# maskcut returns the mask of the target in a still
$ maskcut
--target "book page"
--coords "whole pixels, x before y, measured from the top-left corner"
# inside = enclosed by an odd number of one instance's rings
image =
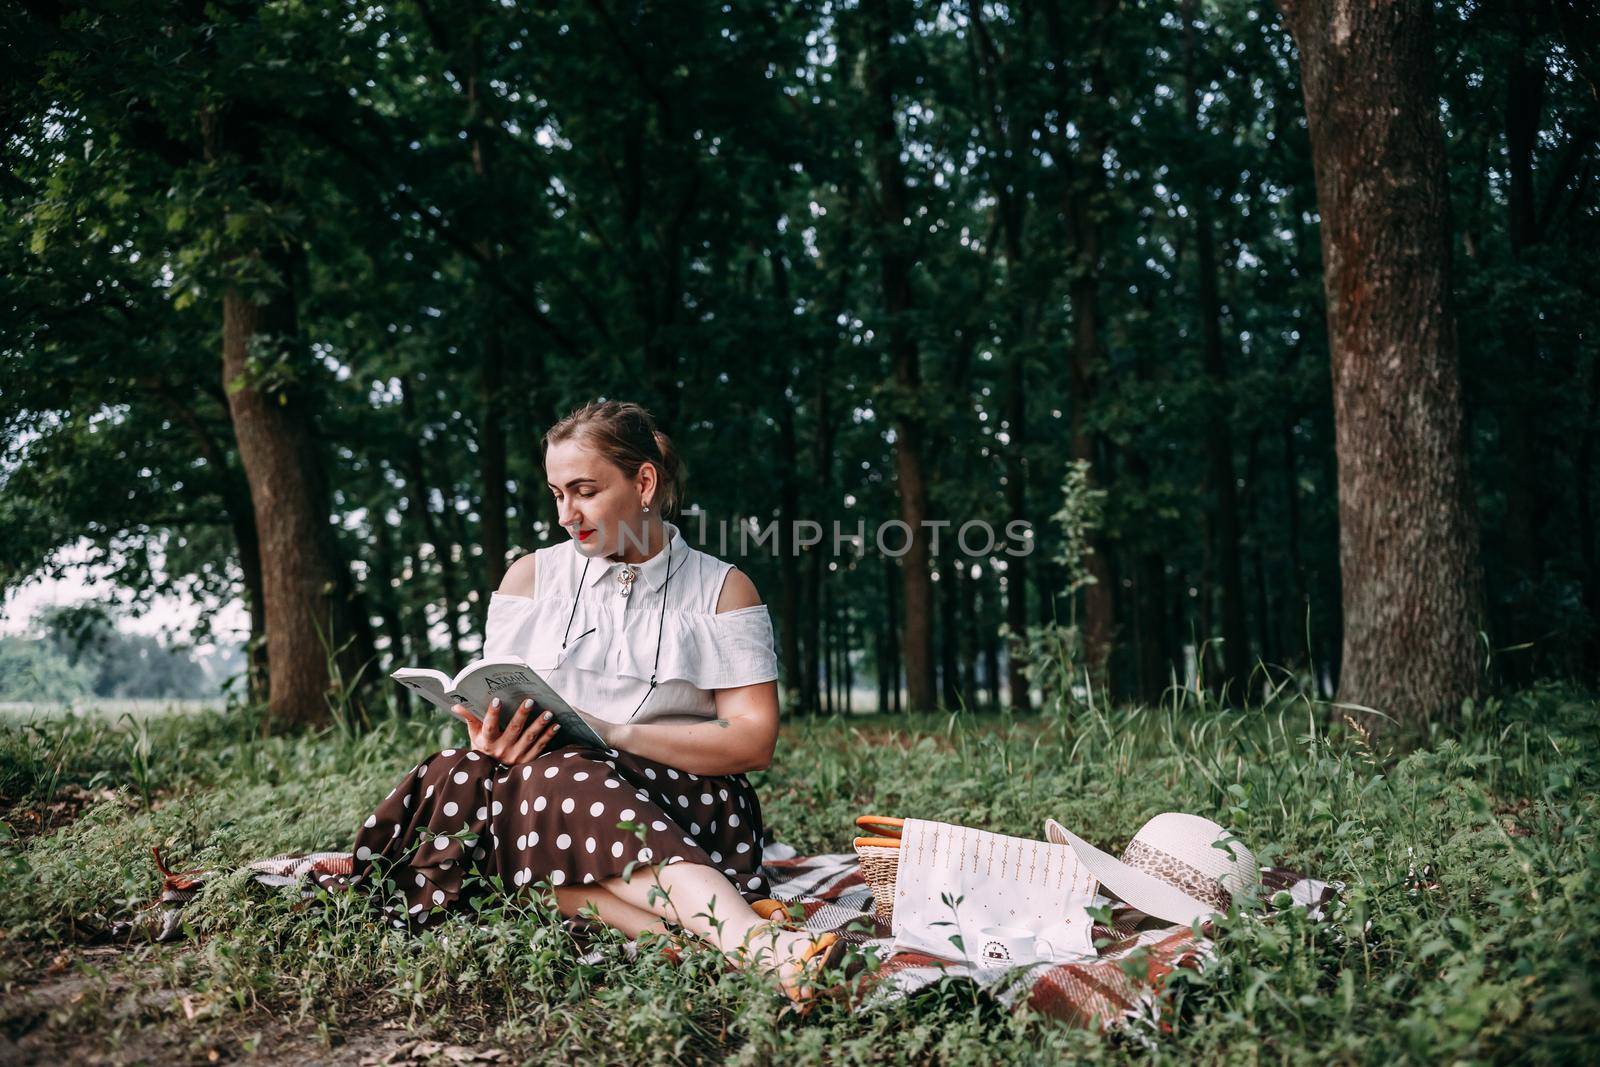
[[[412,690],[442,710],[449,713],[452,702],[446,694],[451,680],[441,672],[435,670],[414,668],[402,668],[392,672],[391,676],[401,684]]]

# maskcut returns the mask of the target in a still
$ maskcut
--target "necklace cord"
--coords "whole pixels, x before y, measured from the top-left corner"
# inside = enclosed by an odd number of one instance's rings
[[[652,671],[647,690],[627,721],[632,722],[657,685],[657,675],[664,628],[664,616],[672,571],[671,543],[667,547],[666,576],[663,583],[661,608],[658,623],[658,639]]]
[[[583,574],[580,578],[578,593],[575,597],[569,616],[568,622],[564,631],[562,649],[566,649],[568,642],[567,638],[575,613],[578,602],[578,597],[581,593],[589,566],[592,562],[592,557],[586,561]]]
[[[658,638],[652,670],[646,693],[627,721],[631,722],[658,684],[657,679],[664,629],[664,618],[672,573],[672,545],[670,540],[667,545],[666,573],[662,589],[662,600],[658,621]],[[594,558],[590,557],[585,564],[563,636],[562,649],[568,648],[568,636],[583,589],[586,584],[586,575]],[[580,638],[595,631],[592,627],[579,636]]]

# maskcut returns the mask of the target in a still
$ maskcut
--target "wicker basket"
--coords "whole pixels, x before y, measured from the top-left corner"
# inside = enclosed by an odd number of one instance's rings
[[[862,815],[855,820],[858,828],[877,832],[875,836],[855,837],[854,844],[863,877],[873,894],[875,915],[879,920],[892,928],[894,890],[899,858],[900,841],[904,820],[899,818]]]

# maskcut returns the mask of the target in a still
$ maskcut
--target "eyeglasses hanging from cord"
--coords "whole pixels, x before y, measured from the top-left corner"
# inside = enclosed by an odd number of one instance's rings
[[[626,721],[631,722],[658,684],[657,678],[664,626],[665,611],[672,574],[672,540],[667,543],[666,576],[663,583],[661,608],[658,620],[658,635],[654,661],[646,693]],[[562,651],[569,646],[568,636],[582,592],[587,583],[586,578],[589,567],[593,560],[591,556],[585,564],[563,636]],[[620,586],[619,595],[625,598],[630,595],[633,583],[637,576],[637,568],[630,564],[624,564],[624,570],[617,575]],[[596,627],[592,627],[571,640],[575,641],[595,632]]]

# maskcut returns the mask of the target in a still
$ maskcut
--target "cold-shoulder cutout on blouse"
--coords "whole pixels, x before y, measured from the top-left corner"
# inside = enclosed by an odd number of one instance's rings
[[[716,612],[721,613],[761,605],[762,601],[752,581],[736,567],[730,567],[722,582],[716,606]]]
[[[509,595],[530,596],[534,593],[536,585],[536,563],[537,551],[523,556],[516,560],[507,568],[497,592]]]
[[[641,566],[629,596],[622,598],[616,576],[622,565],[602,558],[587,561],[569,540],[537,551],[538,582],[528,595],[497,591],[490,597],[484,655],[516,655],[528,660],[573,706],[612,722],[628,721],[655,673],[657,688],[631,722],[697,720],[715,718],[714,691],[775,680],[779,673],[771,617],[746,575],[733,575],[733,565],[687,545],[677,528],[670,523],[671,574],[669,583],[665,549]],[[719,612],[721,597],[742,592],[741,580],[753,602]]]

